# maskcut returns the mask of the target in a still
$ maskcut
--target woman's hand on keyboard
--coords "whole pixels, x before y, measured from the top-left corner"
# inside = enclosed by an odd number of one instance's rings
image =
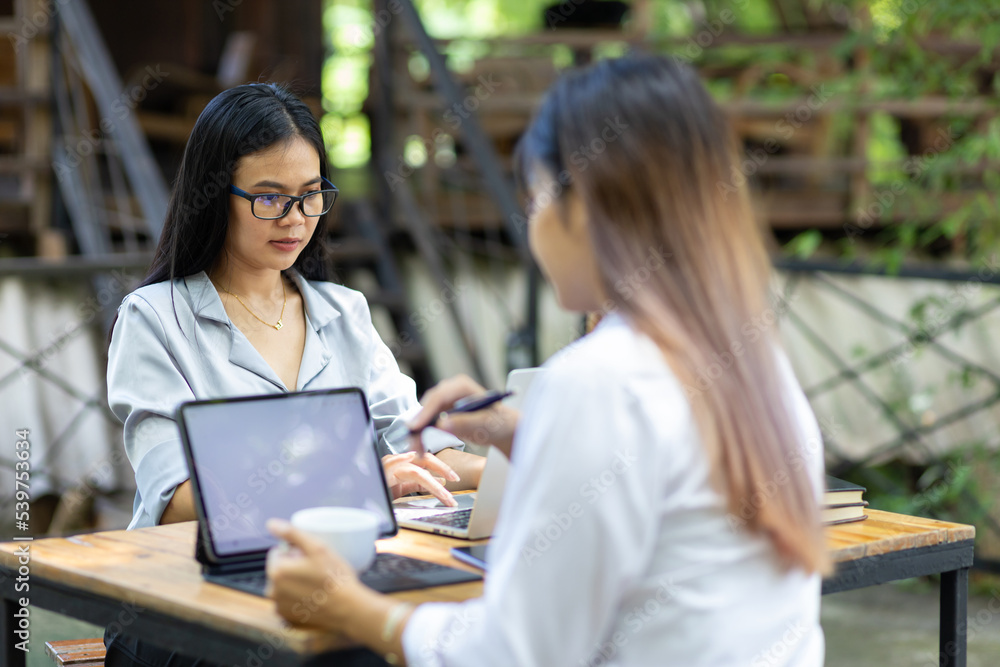
[[[400,454],[388,455],[381,458],[387,482],[394,498],[417,492],[430,493],[440,500],[445,506],[454,507],[457,503],[451,493],[444,487],[444,483],[450,481],[459,481],[459,476],[446,464],[432,454],[427,454],[418,458],[416,451]]]

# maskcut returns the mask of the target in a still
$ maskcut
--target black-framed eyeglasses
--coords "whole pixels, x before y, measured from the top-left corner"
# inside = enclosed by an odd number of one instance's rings
[[[335,203],[339,191],[335,185],[326,178],[322,178],[323,182],[330,188],[307,193],[299,196],[276,193],[251,194],[231,184],[229,192],[250,201],[252,214],[259,219],[273,220],[282,218],[291,210],[291,206],[297,202],[303,215],[310,217],[318,217],[328,212]]]

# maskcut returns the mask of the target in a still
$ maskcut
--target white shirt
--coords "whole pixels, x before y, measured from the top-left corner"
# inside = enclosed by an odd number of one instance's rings
[[[530,390],[515,439],[512,465],[498,522],[488,552],[490,567],[482,598],[460,603],[428,603],[416,608],[402,636],[409,666],[530,666],[655,665],[767,667],[781,665],[810,666],[824,663],[824,638],[819,624],[820,576],[799,570],[781,571],[769,540],[730,525],[725,499],[710,486],[708,465],[683,391],[652,341],[632,330],[620,316],[611,315],[592,334],[553,358]],[[782,354],[787,393],[802,437],[805,466],[817,491],[822,485],[822,448],[818,428],[807,401]]]
[[[189,400],[280,393],[288,390],[278,376],[228,316],[216,289],[204,272],[184,278],[142,287],[123,299],[110,345],[107,377],[109,406],[124,425],[124,446],[136,475],[137,491],[129,529],[156,525],[177,485],[189,478],[174,417],[178,405]],[[406,421],[419,411],[413,380],[401,373],[392,354],[374,329],[364,295],[333,283],[306,280],[293,270],[288,272],[302,295],[306,320],[306,337],[296,391],[353,386],[364,389],[379,438],[380,455],[406,451],[408,430]],[[424,441],[431,452],[448,447],[463,448],[463,442],[441,431],[426,431]]]

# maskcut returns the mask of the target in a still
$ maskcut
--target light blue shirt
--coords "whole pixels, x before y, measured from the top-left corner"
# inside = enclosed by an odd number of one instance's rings
[[[181,403],[192,400],[279,393],[289,390],[239,328],[231,323],[216,289],[204,272],[181,279],[145,286],[126,296],[119,309],[109,350],[107,382],[110,409],[124,424],[124,446],[136,475],[137,490],[129,529],[156,525],[178,485],[189,478],[174,414]],[[400,371],[394,357],[372,325],[368,304],[361,293],[332,283],[306,280],[295,271],[287,272],[302,294],[307,327],[296,391],[355,386],[365,391],[378,436],[379,455],[406,451],[408,428],[405,422],[419,411],[414,382]],[[430,451],[463,446],[459,440],[443,432],[427,430],[423,440]]]

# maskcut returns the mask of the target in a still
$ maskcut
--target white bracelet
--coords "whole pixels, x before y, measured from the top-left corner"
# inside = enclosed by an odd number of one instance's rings
[[[413,604],[406,602],[400,602],[394,607],[388,613],[382,629],[381,638],[383,642],[387,643],[391,642],[402,619],[414,608]],[[392,652],[385,654],[384,659],[391,665],[399,664],[399,656]]]

